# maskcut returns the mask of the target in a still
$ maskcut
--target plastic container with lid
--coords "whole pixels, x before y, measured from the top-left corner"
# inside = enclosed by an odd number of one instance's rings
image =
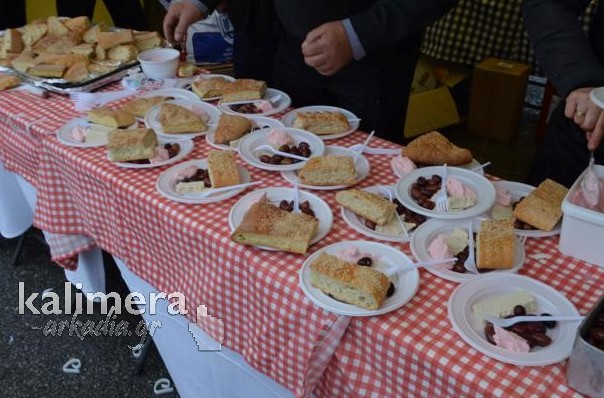
[[[573,196],[576,190],[580,188],[580,184],[587,170],[587,168],[575,182],[563,201],[562,208],[564,214],[561,231],[559,245],[559,250],[563,253],[597,265],[604,268],[604,213],[584,207],[573,204],[570,200]],[[604,166],[600,165],[594,165],[594,171],[600,180],[604,180]],[[604,191],[599,194],[604,196]]]

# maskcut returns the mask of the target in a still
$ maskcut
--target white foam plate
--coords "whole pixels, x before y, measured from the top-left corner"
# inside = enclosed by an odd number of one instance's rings
[[[357,116],[353,113],[347,110],[338,107],[317,105],[318,106],[309,106],[295,109],[283,116],[282,121],[286,127],[292,127],[298,112],[310,112],[329,111],[333,112],[336,111],[342,112],[349,121],[350,129],[342,133],[326,135],[316,135],[324,140],[337,139],[348,135],[359,129],[360,122]]]
[[[303,184],[299,178],[296,171],[282,171],[281,173],[284,179],[291,183],[298,182],[299,187],[314,190],[335,190],[350,187],[345,185],[331,186],[315,186]],[[356,169],[357,178],[354,184],[350,185],[351,186],[355,185],[365,179],[370,174],[370,165],[367,159],[362,154],[358,159],[355,165]],[[333,154],[336,155],[354,157],[356,152],[344,147],[332,146],[327,146],[325,149],[325,155]]]
[[[281,129],[285,126],[278,120],[270,117],[258,116],[247,117],[252,123],[252,133],[256,130],[265,129]],[[215,138],[216,130],[206,134],[206,142],[211,146],[219,149],[228,150],[233,150],[238,151],[240,141],[243,137],[236,141],[230,145],[220,144],[215,143]]]
[[[138,169],[145,169],[159,167],[171,164],[178,162],[186,157],[194,148],[194,144],[192,140],[188,139],[180,139],[182,140],[174,139],[158,139],[158,145],[162,145],[168,143],[178,143],[180,146],[180,152],[175,156],[165,161],[156,163],[144,164],[138,164],[126,162],[114,162],[114,164],[118,166],[123,168]]]
[[[218,74],[201,74],[196,77],[196,80],[211,80],[211,79],[220,77],[223,78],[228,81],[232,82],[236,80],[234,77],[226,75]],[[192,92],[192,94],[197,98],[195,99],[200,99],[203,101],[213,101],[218,100],[222,97],[220,96],[204,98],[200,98],[196,93]]]
[[[271,128],[263,128],[245,136],[240,140],[238,149],[241,157],[244,161],[253,166],[262,169],[272,171],[279,171],[296,170],[301,168],[307,163],[304,161],[287,165],[274,165],[261,162],[259,153],[265,153],[270,154],[269,150],[256,150],[262,145],[270,145],[266,137],[266,135],[270,132]],[[318,139],[314,134],[301,130],[289,128],[285,128],[285,130],[297,146],[300,142],[308,142],[311,152],[310,158],[320,156],[325,152],[325,146],[322,140]]]
[[[429,220],[417,228],[411,238],[410,245],[411,251],[414,257],[418,261],[428,261],[433,260],[429,254],[428,249],[431,242],[441,233],[450,234],[457,228],[468,232],[468,220]],[[465,282],[487,274],[458,273],[451,270],[449,265],[437,265],[424,268],[429,272],[443,279],[459,283]],[[521,268],[525,261],[525,251],[524,246],[520,240],[516,238],[516,249],[514,255],[514,267],[507,270],[490,271],[488,274],[515,273]],[[472,221],[474,232],[478,232],[480,225],[480,220],[476,219]]]
[[[492,183],[497,187],[504,189],[510,192],[513,202],[518,200],[522,197],[525,197],[536,188],[534,186],[517,182],[509,181],[496,181]],[[562,220],[560,220],[551,231],[543,231],[538,229],[530,230],[515,229],[516,235],[534,238],[539,238],[558,235],[560,233]],[[490,218],[490,209],[486,214]]]
[[[74,140],[71,136],[71,131],[78,125],[84,126],[88,129],[96,129],[107,134],[111,131],[116,129],[111,127],[101,126],[103,125],[93,124],[82,118],[75,118],[70,120],[57,130],[57,137],[60,142],[67,146],[73,147],[84,148],[101,147],[107,145],[107,139],[97,142],[82,142]],[[137,127],[137,123],[132,124],[128,129]]]
[[[382,233],[371,229],[366,226],[362,218],[351,211],[341,206],[341,215],[345,222],[351,227],[362,234],[376,239],[393,242],[407,242],[408,240],[402,233],[399,235],[394,235]],[[392,186],[380,185],[382,186],[375,186],[363,188],[364,191],[375,193],[387,199],[389,199],[385,191],[389,191],[391,194],[393,199],[395,198],[394,193],[394,187]],[[411,236],[413,230],[408,232]]]
[[[449,166],[452,167],[456,167],[464,169],[470,170],[481,165],[476,159],[474,159],[469,163],[465,165],[459,166]],[[404,177],[405,175],[398,172],[391,164],[392,169],[395,175],[400,178]],[[475,172],[481,175],[484,175],[484,170],[483,168]]]
[[[547,285],[525,276],[510,274],[494,274],[480,276],[458,286],[451,296],[448,303],[448,315],[454,329],[465,342],[480,352],[490,357],[503,362],[523,366],[542,366],[557,363],[567,358],[571,353],[579,322],[558,322],[556,327],[547,331],[548,336],[552,339],[552,343],[546,347],[533,347],[529,353],[515,353],[492,345],[485,338],[481,320],[474,316],[472,307],[477,303],[517,291],[527,291],[533,296],[537,304],[537,313],[548,313],[555,316],[579,316],[578,312],[572,303],[563,295]]]
[[[217,202],[233,197],[244,191],[246,188],[235,189],[235,190],[214,194],[204,198],[200,198],[198,193],[192,193],[180,194],[175,191],[173,187],[173,182],[177,174],[188,167],[192,165],[202,169],[208,169],[207,159],[196,159],[190,161],[184,162],[169,168],[159,175],[156,183],[156,187],[159,193],[165,197],[176,202],[194,204],[201,204]],[[248,171],[243,167],[238,165],[241,184],[251,182],[251,177]]]
[[[174,88],[165,88],[163,89],[158,89],[146,92],[140,95],[141,98],[146,98],[158,96],[165,97],[173,97],[173,99],[181,99],[195,101],[199,100],[198,96],[190,91],[184,89]]]
[[[268,201],[278,206],[281,200],[293,201],[293,188],[279,187],[269,188],[259,189],[249,193],[243,197],[236,203],[232,206],[229,216],[229,225],[232,232],[240,225],[245,215],[251,206],[259,200],[266,192]],[[333,216],[329,205],[323,200],[314,194],[299,189],[299,194],[300,202],[309,201],[310,206],[319,222],[317,233],[310,243],[311,245],[317,243],[327,235],[331,229],[333,224]],[[277,249],[264,246],[256,246],[262,249],[276,251]]]
[[[159,137],[171,139],[193,138],[215,131],[220,115],[220,111],[212,105],[197,99],[193,100],[187,99],[177,99],[168,101],[164,103],[171,103],[191,110],[205,119],[208,129],[205,131],[191,133],[173,134],[163,134],[162,131],[163,130],[157,119],[160,111],[161,104],[154,105],[147,113],[144,119],[145,125],[150,128],[153,128]]]
[[[604,109],[604,87],[600,87],[592,90],[589,95],[590,99],[598,106],[603,109]]]
[[[431,166],[417,169],[408,174],[398,181],[395,188],[397,197],[404,206],[417,213],[425,215],[432,218],[441,219],[455,219],[472,218],[481,214],[490,209],[495,202],[495,188],[489,180],[479,174],[464,169],[452,167],[448,169],[448,176],[458,179],[461,183],[470,188],[477,194],[477,203],[473,206],[464,210],[439,213],[436,209],[430,210],[422,207],[411,197],[410,192],[412,184],[421,176],[428,178],[435,174],[442,175],[442,166]]]
[[[272,97],[278,94],[280,98],[273,104],[273,108],[269,111],[260,113],[250,114],[237,112],[232,109],[229,105],[219,104],[218,106],[220,110],[226,113],[236,114],[242,116],[246,117],[257,116],[268,116],[276,114],[285,110],[291,105],[291,99],[288,94],[280,90],[275,89],[271,88],[267,88],[265,95],[263,99],[267,100]]]
[[[404,305],[412,299],[417,291],[420,279],[418,270],[414,269],[395,274],[391,279],[396,288],[393,296],[387,298],[380,308],[376,310],[368,310],[335,300],[311,285],[310,264],[323,252],[333,255],[347,248],[356,247],[362,252],[371,254],[374,260],[373,267],[382,271],[398,269],[403,269],[412,262],[404,253],[392,247],[377,242],[361,241],[347,241],[333,244],[318,250],[307,258],[300,271],[300,285],[307,298],[323,309],[342,315],[357,316],[375,316],[393,311]]]

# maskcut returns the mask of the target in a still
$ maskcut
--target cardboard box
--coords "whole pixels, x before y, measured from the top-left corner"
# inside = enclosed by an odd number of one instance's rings
[[[470,132],[496,140],[507,143],[515,139],[519,132],[530,67],[527,65],[494,58],[488,58],[476,66],[473,76],[468,121],[468,128]]]
[[[404,136],[408,138],[430,131],[458,123],[460,120],[456,105],[449,88],[453,85],[464,79],[464,73],[452,70],[429,59],[421,57],[416,68],[409,102],[404,131]]]

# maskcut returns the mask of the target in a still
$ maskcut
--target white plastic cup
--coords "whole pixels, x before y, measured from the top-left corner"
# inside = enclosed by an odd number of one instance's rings
[[[138,58],[145,76],[151,79],[163,79],[176,77],[179,61],[180,52],[174,49],[164,48],[156,48],[144,52],[139,55]]]

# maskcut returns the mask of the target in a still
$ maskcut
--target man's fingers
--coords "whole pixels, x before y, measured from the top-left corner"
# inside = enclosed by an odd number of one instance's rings
[[[177,24],[178,20],[176,13],[174,13],[168,12],[165,17],[163,23],[164,36],[169,43],[174,42],[174,28]]]
[[[593,131],[589,134],[588,139],[588,149],[592,151],[596,150],[600,145],[602,141],[604,134],[604,112],[600,114],[600,115]]]
[[[318,68],[323,66],[328,63],[327,62],[327,57],[323,54],[313,56],[304,58],[307,65],[312,66],[310,67]]]
[[[309,32],[306,37],[305,42],[311,43],[319,39],[323,34],[325,29],[324,30],[324,25],[322,25],[318,27]]]

